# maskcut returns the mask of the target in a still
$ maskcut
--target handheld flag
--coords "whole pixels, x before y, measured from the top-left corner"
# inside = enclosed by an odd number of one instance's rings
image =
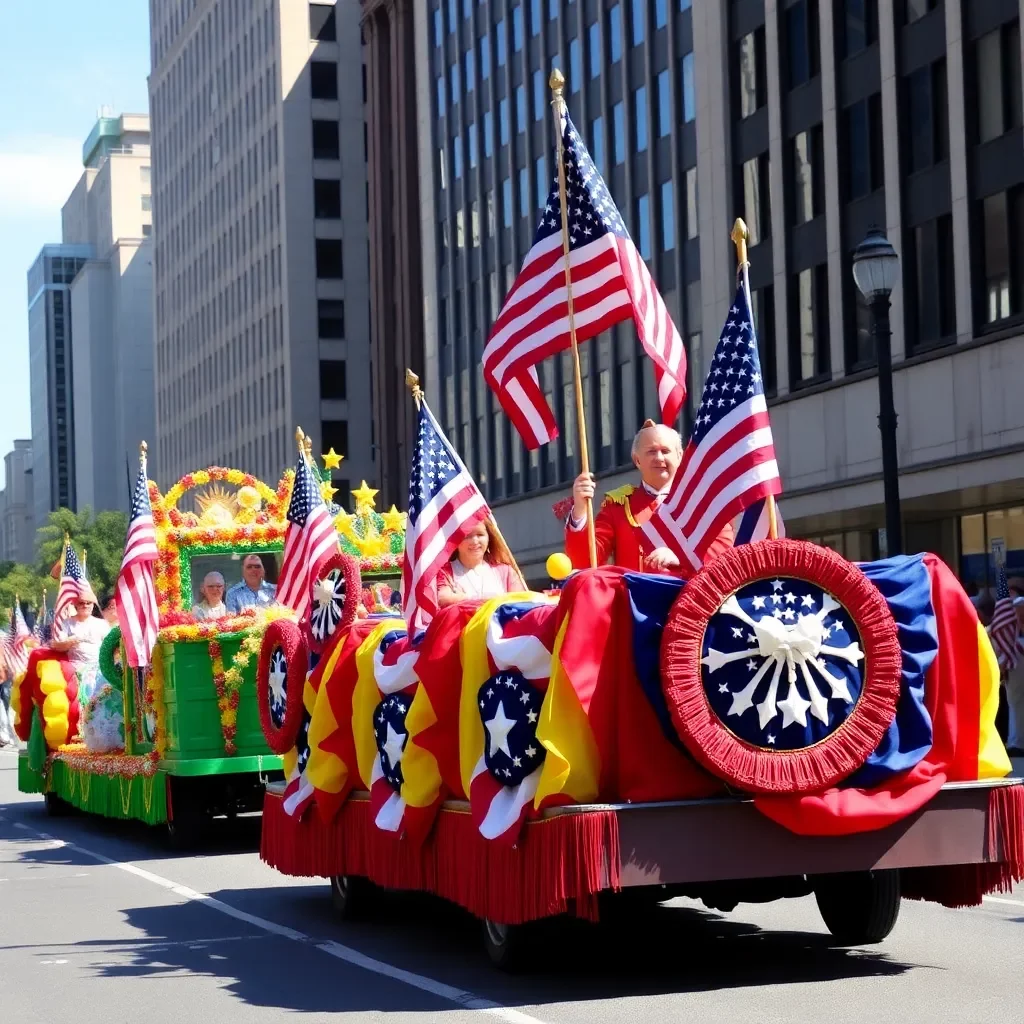
[[[54,608],[53,623],[56,628],[71,611],[75,602],[82,593],[90,592],[84,569],[70,541],[66,536],[61,563],[61,571],[59,588]]]
[[[601,176],[567,113],[562,114],[562,127],[569,240],[569,257],[575,331],[578,342],[589,340],[615,324],[632,317],[645,353],[653,360],[663,423],[674,424],[685,400],[686,358],[683,342],[644,261],[633,242]],[[561,223],[559,182],[557,174],[531,247],[492,328],[483,355],[484,376],[529,449],[535,449],[559,436],[556,421],[538,382],[537,365],[546,358],[571,347],[569,304]]]
[[[149,496],[145,454],[140,458],[140,468],[133,493],[129,525],[124,552],[115,591],[116,609],[128,667],[137,668],[149,665],[159,629],[159,613],[154,581],[154,569],[158,554],[151,504]]]
[[[293,609],[302,620],[309,607],[312,580],[325,559],[337,549],[338,538],[330,512],[322,498],[319,482],[315,479],[304,454],[300,450],[287,518],[289,522],[286,535],[277,592],[277,602]]]
[[[704,554],[728,522],[758,501],[781,492],[781,482],[763,387],[755,332],[745,282],[740,285],[721,334],[703,390],[692,433],[668,495],[650,521],[663,543],[696,569],[700,567]]]
[[[27,670],[28,652],[25,643],[32,635],[28,628],[21,610],[20,602],[16,600],[11,613],[10,628],[4,638],[4,643],[8,670],[11,678],[15,679]]]
[[[1001,667],[1007,671],[1013,671],[1023,652],[1019,640],[1020,631],[1012,598],[1009,593],[1005,564],[999,564],[997,575],[997,598],[988,630],[989,636]]]
[[[472,477],[429,410],[426,401],[420,399],[418,428],[411,469],[408,513],[403,566],[403,595],[405,620],[414,629],[418,619],[431,619],[437,610],[436,590],[432,586],[439,571],[470,529],[491,516],[490,509]]]

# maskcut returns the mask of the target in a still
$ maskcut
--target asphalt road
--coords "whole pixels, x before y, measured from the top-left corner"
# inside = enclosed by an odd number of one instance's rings
[[[47,818],[42,799],[17,793],[15,754],[0,749],[0,1020],[31,1024],[71,1018],[77,1024],[189,1024],[192,1019],[219,1024],[333,1020],[339,1012],[359,1021],[468,1022],[482,1017],[528,1024],[685,1021],[772,1024],[864,1022],[1018,1024],[1024,1020],[1024,889],[961,912],[905,901],[895,931],[881,947],[832,948],[812,898],[740,908],[725,916],[683,899],[599,928],[565,921],[539,931],[539,966],[527,976],[509,977],[492,971],[482,951],[477,923],[461,912],[429,897],[386,896],[372,922],[344,926],[333,916],[326,883],[281,877],[257,859],[259,817],[219,825],[204,848],[190,857],[172,855],[155,830],[79,816]]]

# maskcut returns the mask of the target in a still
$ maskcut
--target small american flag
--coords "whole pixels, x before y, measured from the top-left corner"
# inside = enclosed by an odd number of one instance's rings
[[[601,176],[567,113],[563,115],[562,126],[574,319],[578,342],[585,341],[632,316],[644,351],[653,360],[663,422],[674,424],[685,400],[686,356],[683,342],[644,261],[631,238]],[[530,450],[558,437],[557,423],[541,389],[536,368],[539,361],[571,347],[559,189],[557,175],[536,232],[534,242],[494,324],[483,354],[484,376]]]
[[[781,481],[764,393],[755,331],[745,281],[740,286],[717,345],[682,463],[666,498],[649,522],[663,544],[698,569],[704,554],[727,523],[756,502],[781,492]]]
[[[66,539],[63,552],[61,577],[53,615],[54,628],[57,628],[72,609],[76,601],[88,585],[86,581],[85,573],[70,540]]]
[[[134,668],[149,666],[159,627],[159,614],[154,582],[154,567],[158,554],[151,504],[149,498],[146,467],[142,461],[132,499],[131,514],[124,552],[115,592],[116,609],[128,666]]]
[[[1022,654],[1019,636],[1020,631],[1013,602],[1009,592],[1005,564],[999,564],[997,574],[997,587],[996,602],[988,630],[990,639],[997,655],[1000,665],[1007,671],[1014,669]]]
[[[411,629],[416,625],[418,613],[427,619],[437,613],[436,596],[431,587],[440,569],[448,560],[469,529],[490,517],[490,509],[470,474],[432,415],[425,401],[421,401],[418,428],[411,469],[408,514],[403,567],[403,593],[405,618]]]
[[[26,623],[19,603],[15,603],[14,607],[11,613],[11,624],[9,632],[5,635],[5,646],[8,671],[11,678],[16,678],[27,670],[28,662],[28,652],[25,646],[26,641],[32,637]]]
[[[289,522],[286,535],[276,598],[279,603],[293,609],[301,621],[310,605],[312,581],[324,559],[337,549],[338,537],[331,515],[322,497],[319,483],[314,477],[304,455],[299,455],[287,518]]]

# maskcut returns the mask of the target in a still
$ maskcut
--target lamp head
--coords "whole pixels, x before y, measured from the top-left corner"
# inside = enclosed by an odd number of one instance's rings
[[[866,302],[870,302],[881,297],[888,298],[896,284],[899,266],[899,258],[895,250],[882,231],[878,229],[872,229],[853,253],[853,272],[856,284]]]

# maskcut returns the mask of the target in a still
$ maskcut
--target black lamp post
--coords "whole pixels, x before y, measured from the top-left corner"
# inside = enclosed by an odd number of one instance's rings
[[[899,257],[881,230],[873,229],[853,253],[853,274],[858,288],[871,311],[872,336],[874,340],[878,369],[880,411],[878,420],[881,438],[887,548],[889,556],[903,553],[896,431],[898,420],[894,405],[891,352],[890,297],[898,276]]]

